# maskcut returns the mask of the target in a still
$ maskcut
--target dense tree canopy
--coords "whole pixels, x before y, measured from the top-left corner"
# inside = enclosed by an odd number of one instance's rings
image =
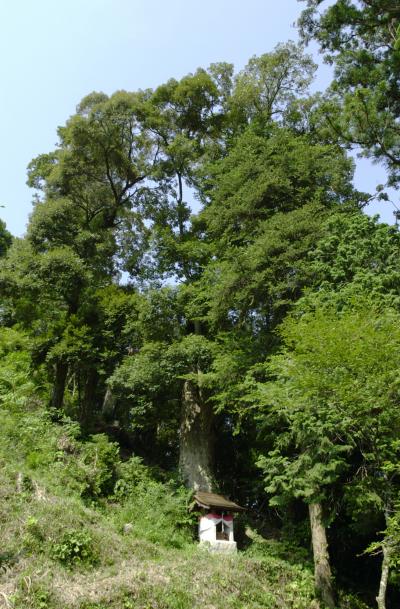
[[[88,94],[59,131],[57,148],[32,160],[28,169],[28,183],[36,192],[25,238],[13,239],[0,223],[0,257],[1,323],[12,335],[18,353],[15,377],[33,372],[28,394],[36,392],[46,403],[46,416],[62,427],[73,424],[103,458],[112,462],[117,449],[103,435],[96,441],[87,438],[98,432],[117,442],[122,457],[138,455],[161,476],[177,474],[190,488],[224,491],[245,505],[260,532],[268,524],[291,548],[313,544],[316,592],[330,608],[336,605],[333,572],[339,584],[346,587],[345,570],[361,563],[360,552],[383,552],[382,568],[363,558],[360,580],[370,568],[380,609],[384,607],[387,585],[398,591],[395,577],[399,559],[398,387],[400,278],[398,230],[365,215],[362,210],[370,195],[353,187],[354,161],[346,155],[348,146],[357,145],[367,155],[387,165],[390,183],[397,185],[399,162],[398,105],[399,15],[393,2],[337,0],[320,14],[321,1],[309,0],[301,20],[302,38],[318,40],[337,72],[327,96],[308,94],[316,66],[301,46],[290,42],[251,60],[238,74],[231,64],[219,63],[145,91]],[[94,498],[111,494],[113,465],[103,482],[91,481]],[[340,535],[351,539],[344,567],[338,546]],[[189,201],[199,202],[195,214]]]
[[[307,0],[307,6],[300,20],[300,28],[304,38],[317,40],[328,62],[335,66],[335,77],[331,87],[331,102],[325,106],[332,127],[346,143],[359,147],[365,155],[385,164],[388,170],[390,185],[397,185],[399,178],[400,156],[400,142],[399,123],[400,109],[398,95],[400,72],[400,10],[396,2],[389,0],[337,0],[324,8],[324,0]]]

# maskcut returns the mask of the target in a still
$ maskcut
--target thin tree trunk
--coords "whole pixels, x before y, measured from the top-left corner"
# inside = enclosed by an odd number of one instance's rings
[[[180,470],[186,486],[195,490],[200,490],[208,492],[212,492],[215,486],[212,466],[214,441],[213,434],[213,411],[211,406],[204,401],[196,384],[190,380],[186,380],[183,387],[182,406],[182,415],[180,433],[180,457],[179,462]]]
[[[381,575],[378,595],[376,598],[378,609],[386,609],[386,593],[388,581],[390,566],[390,554],[391,556],[390,548],[388,544],[384,542],[382,547],[383,553],[383,557],[381,569]]]
[[[378,609],[386,609],[386,594],[388,582],[390,567],[390,563],[392,551],[391,547],[390,538],[388,536],[384,538],[382,545],[383,558],[381,568],[381,575],[378,595],[376,598]],[[385,511],[385,516],[386,526],[388,529],[389,523],[389,507],[387,504]]]
[[[63,405],[66,382],[68,369],[68,365],[65,363],[60,361],[55,364],[55,375],[54,382],[52,390],[51,403],[51,407],[57,409],[57,410],[62,409]]]
[[[320,503],[311,503],[309,506],[309,514],[312,538],[314,562],[315,589],[317,594],[329,609],[334,609],[335,602],[329,558],[327,540],[325,527],[322,518],[322,507]]]
[[[104,419],[111,420],[114,415],[115,411],[116,401],[111,389],[108,385],[103,400],[101,415]]]

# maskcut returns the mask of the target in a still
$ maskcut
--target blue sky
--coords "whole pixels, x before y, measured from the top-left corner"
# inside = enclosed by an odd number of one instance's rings
[[[57,141],[56,130],[74,111],[80,99],[94,89],[110,93],[118,89],[132,90],[156,86],[171,77],[180,77],[200,66],[206,67],[215,60],[233,62],[237,69],[241,69],[252,55],[271,51],[278,42],[298,38],[294,25],[303,5],[296,0],[217,0],[147,0],[3,0],[0,4],[0,165],[2,172],[0,183],[0,214],[13,234],[23,235],[31,208],[32,193],[26,186],[26,168],[30,160],[38,154],[53,149]],[[356,182],[360,189],[370,191],[384,179],[384,171],[363,160],[357,169]],[[321,66],[315,87],[322,90],[329,83],[330,71],[327,66]],[[383,220],[393,222],[392,206],[381,203],[379,208]],[[375,205],[371,211],[376,213],[378,209]]]

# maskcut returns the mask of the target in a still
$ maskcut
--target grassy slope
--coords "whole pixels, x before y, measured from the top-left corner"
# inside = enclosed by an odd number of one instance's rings
[[[13,330],[1,329],[0,336],[0,607],[7,609],[180,609],[246,609],[267,608],[304,609],[317,606],[313,600],[313,580],[310,565],[298,555],[296,562],[286,560],[277,543],[257,537],[246,551],[230,557],[209,554],[198,547],[192,536],[193,526],[187,510],[187,493],[175,484],[156,475],[135,458],[125,463],[119,461],[117,448],[102,435],[82,442],[77,426],[67,420],[57,424],[51,421],[44,408],[38,387],[42,387],[43,397],[47,402],[46,387],[38,370],[32,375],[26,339]],[[126,523],[134,523],[128,532],[123,532]]]
[[[150,541],[143,536],[144,521],[137,530],[124,534],[118,518],[113,518],[112,507],[100,509],[86,507],[77,496],[49,495],[39,479],[33,480],[33,484],[23,483],[29,488],[17,490],[15,474],[7,464],[3,464],[2,471],[0,505],[2,540],[0,587],[0,606],[18,609],[72,608],[99,609],[110,607],[125,609],[136,608],[237,608],[279,607],[303,609],[311,605],[312,577],[309,569],[292,565],[271,555],[261,558],[248,557],[245,552],[232,557],[212,556],[188,541],[169,547],[160,542]],[[85,531],[91,541],[91,554],[87,563],[83,560],[76,563],[64,564],[54,556],[54,547],[58,547],[65,531]]]

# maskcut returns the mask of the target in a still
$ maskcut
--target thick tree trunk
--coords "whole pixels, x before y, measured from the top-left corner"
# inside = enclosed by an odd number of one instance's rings
[[[52,390],[51,403],[51,407],[57,409],[62,409],[63,405],[66,382],[68,369],[68,365],[65,363],[60,361],[56,363],[55,370],[55,375],[54,382]]]
[[[194,382],[188,380],[184,382],[182,401],[182,415],[180,433],[180,458],[179,462],[180,470],[186,486],[195,490],[200,490],[210,492],[214,490],[213,463],[213,449],[214,445],[213,430],[213,411],[211,406],[203,401],[200,391]]]
[[[382,545],[383,557],[381,569],[381,574],[379,590],[378,596],[376,598],[378,609],[386,609],[386,593],[388,581],[390,566],[390,562],[391,554],[389,541],[385,540]]]
[[[315,590],[317,594],[329,609],[334,609],[335,605],[335,601],[332,582],[332,578],[329,559],[327,539],[325,527],[322,520],[322,507],[320,503],[311,503],[309,506],[309,514],[312,538],[314,562]]]

